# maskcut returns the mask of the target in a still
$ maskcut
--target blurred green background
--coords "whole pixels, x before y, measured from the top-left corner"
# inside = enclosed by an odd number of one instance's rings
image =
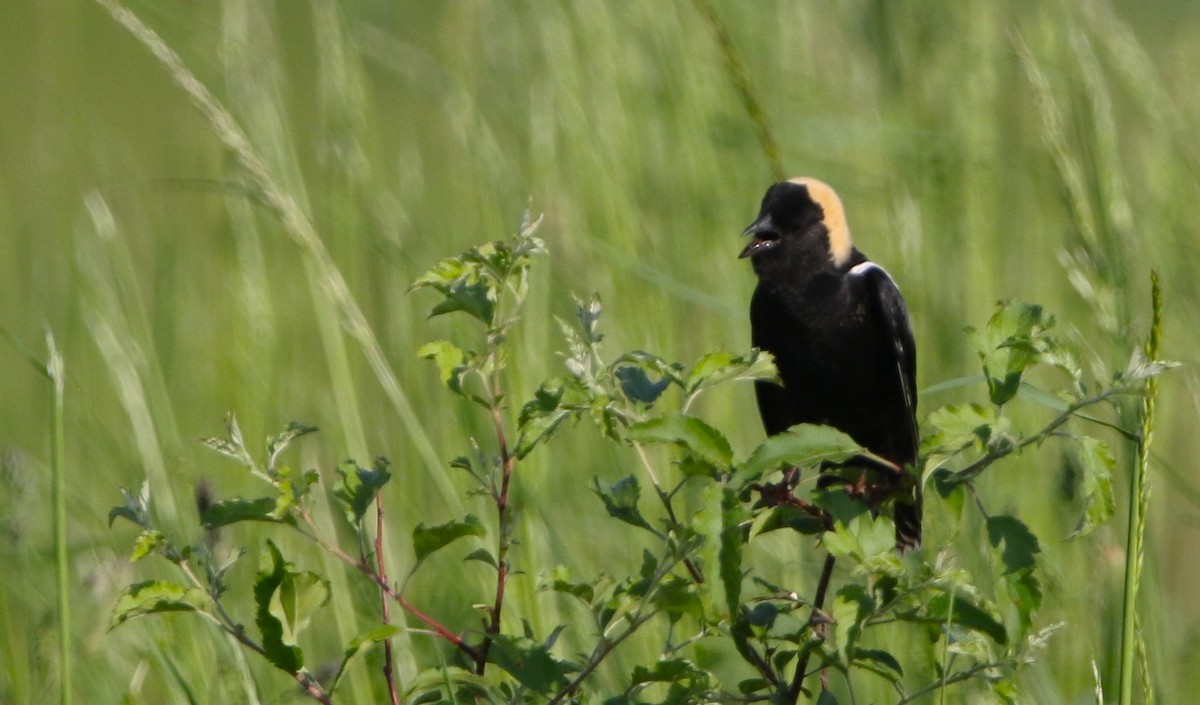
[[[389,455],[398,478],[388,489],[390,558],[398,573],[411,563],[410,528],[487,510],[446,466],[484,421],[447,395],[415,349],[434,337],[471,341],[454,321],[426,319],[429,298],[405,290],[422,268],[480,242],[510,235],[531,198],[551,254],[539,267],[514,352],[511,381],[520,397],[559,366],[556,316],[571,315],[571,294],[601,294],[610,351],[642,348],[685,363],[710,350],[747,348],[751,271],[735,255],[772,174],[709,24],[691,2],[178,1],[131,4],[235,115],[281,185],[303,204],[372,328],[415,413],[406,415],[386,393],[322,287],[320,271],[265,208],[247,197],[239,171],[213,131],[150,53],[95,4],[78,0],[5,1],[0,20],[0,323],[42,358],[48,329],[65,356],[70,585],[76,696],[83,702],[284,702],[297,698],[294,685],[189,616],[140,620],[105,632],[117,591],[132,580],[171,574],[165,561],[128,564],[131,525],[107,526],[107,509],[148,477],[157,518],[183,541],[200,537],[191,492],[203,477],[223,496],[257,491],[243,470],[200,446],[232,409],[252,443],[295,419],[322,427],[291,459],[328,477],[341,459]],[[1148,325],[1150,268],[1160,269],[1166,297],[1165,357],[1186,363],[1164,379],[1155,445],[1146,575],[1141,602],[1153,683],[1162,702],[1183,702],[1200,689],[1200,578],[1196,351],[1200,100],[1200,4],[1186,0],[1123,1],[713,2],[754,84],[790,175],[817,175],[840,190],[858,246],[893,272],[910,304],[919,346],[921,387],[975,373],[976,362],[962,327],[982,324],[999,298],[1044,303],[1098,374],[1122,369]],[[999,465],[979,486],[988,508],[1016,513],[1042,536],[1046,579],[1042,623],[1069,623],[1021,680],[1027,703],[1093,703],[1093,662],[1113,694],[1124,534],[1121,517],[1086,540],[1066,541],[1077,515],[1057,450]],[[51,386],[6,342],[0,345],[0,702],[45,703],[58,684],[49,481]],[[516,479],[524,511],[512,610],[548,633],[568,607],[533,590],[537,569],[562,562],[581,576],[633,570],[639,538],[610,520],[586,485],[636,471],[631,461],[581,426],[529,459]],[[344,643],[376,622],[370,589],[304,543],[284,539],[284,551],[301,566],[328,571],[346,599],[324,611],[306,646],[316,660],[337,658]],[[425,567],[408,588],[429,611],[456,628],[473,627],[490,576],[459,547]],[[748,386],[710,396],[699,410],[746,452],[762,437]],[[815,581],[807,545],[767,538],[757,550],[765,570],[802,587]],[[936,500],[930,511],[930,542],[972,551]],[[401,675],[433,653],[427,636],[401,638]],[[371,702],[373,673],[359,664],[346,684],[348,702]],[[968,396],[959,389],[922,396],[923,412]],[[626,667],[654,649],[654,643],[624,645],[617,660]],[[256,563],[252,555],[233,573],[234,590],[247,590]],[[268,531],[238,527],[223,540],[253,545]],[[1119,446],[1118,505],[1126,501],[1128,449]],[[947,702],[984,702],[982,690],[950,690]],[[620,668],[598,673],[600,687],[616,687]],[[234,606],[251,623],[249,603]]]

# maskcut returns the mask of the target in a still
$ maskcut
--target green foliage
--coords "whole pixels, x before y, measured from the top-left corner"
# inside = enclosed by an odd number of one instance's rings
[[[1081,433],[1078,422],[1112,428],[1099,410],[1119,396],[1135,393],[1169,365],[1138,358],[1108,382],[1086,381],[1075,351],[1051,335],[1055,321],[1038,306],[1002,302],[984,328],[969,331],[980,358],[985,399],[934,408],[924,420],[918,482],[932,482],[957,527],[981,526],[982,561],[961,561],[933,535],[922,549],[897,555],[891,510],[897,470],[832,427],[803,425],[765,440],[739,460],[724,433],[692,410],[698,398],[739,382],[777,383],[777,374],[767,354],[711,352],[689,365],[639,350],[610,355],[605,349],[600,298],[577,299],[574,321],[561,321],[563,371],[539,384],[522,404],[505,373],[533,258],[545,249],[533,233],[538,221],[526,215],[514,239],[486,244],[436,264],[412,285],[438,293],[431,316],[458,314],[480,334],[474,345],[437,341],[420,347],[448,391],[485,415],[493,437],[468,439],[469,451],[449,464],[467,473],[473,498],[490,503],[489,511],[432,525],[419,520],[412,532],[412,574],[434,553],[467,536],[486,543],[466,556],[494,568],[494,594],[478,596],[483,628],[473,631],[442,625],[390,584],[381,554],[371,554],[370,509],[383,524],[383,491],[393,476],[384,457],[367,469],[349,461],[337,469],[330,490],[356,540],[357,556],[323,535],[309,512],[320,474],[295,471],[279,461],[288,444],[316,429],[295,422],[269,440],[262,464],[250,453],[231,414],[226,439],[205,439],[205,445],[245,467],[272,490],[267,497],[215,500],[200,517],[209,531],[252,520],[299,532],[367,578],[383,597],[426,625],[450,650],[422,667],[403,695],[413,702],[480,701],[514,703],[688,703],[758,699],[790,704],[815,687],[805,677],[812,671],[838,672],[852,684],[862,678],[883,679],[903,704],[952,685],[975,680],[1003,702],[1015,701],[1015,673],[1033,660],[1053,629],[1040,627],[1042,541],[1016,514],[991,513],[979,478],[1003,459],[1054,442],[1072,450],[1078,466],[1078,536],[1094,530],[1113,515],[1113,455],[1103,440]],[[388,664],[397,627],[384,623],[348,643],[328,690],[309,677],[298,638],[311,617],[336,595],[322,575],[294,568],[271,539],[266,540],[253,590],[258,641],[225,613],[226,575],[240,553],[219,561],[206,544],[178,547],[152,520],[146,488],[109,512],[139,526],[132,559],[161,554],[181,569],[193,587],[157,580],[131,585],[118,606],[113,625],[147,613],[197,611],[300,682],[310,696],[329,703],[346,668],[366,647],[383,643]],[[519,512],[513,492],[522,462],[568,420],[588,424],[642,467],[613,481],[594,476],[590,489],[612,520],[611,540],[646,540],[640,565],[631,575],[578,577],[566,566],[519,566],[512,555]],[[782,531],[816,540],[827,560],[813,595],[760,576],[751,548],[765,533]],[[584,622],[558,624],[541,634],[505,600],[509,579],[536,567],[540,592],[574,602],[588,616]],[[631,665],[620,692],[601,692],[591,678],[626,639],[656,623],[668,636],[655,662]],[[714,668],[689,650],[693,644],[724,640],[744,664]],[[1054,413],[1041,427],[1019,428],[1007,411],[1022,398]],[[898,650],[881,633],[932,644],[932,651]],[[583,648],[566,649],[559,638],[567,629]],[[391,693],[402,696],[389,666],[383,676]],[[642,501],[643,482],[652,486],[658,505]],[[1032,379],[1062,381],[1048,390],[1033,386]],[[824,686],[815,701],[836,701]]]

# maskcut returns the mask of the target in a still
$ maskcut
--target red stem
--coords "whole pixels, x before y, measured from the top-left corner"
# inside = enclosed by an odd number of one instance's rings
[[[495,497],[498,516],[498,530],[497,581],[494,601],[484,639],[478,651],[476,659],[476,672],[479,676],[484,674],[490,648],[495,638],[500,632],[502,610],[508,573],[508,565],[507,556],[509,544],[506,525],[508,498],[511,477],[516,460],[509,452],[499,406],[492,406],[492,416],[502,463],[502,475],[500,492]]]
[[[383,553],[384,515],[381,494],[376,494],[377,523],[375,541],[376,570],[381,582],[388,583],[386,568]],[[392,705],[401,705],[394,677],[394,672],[392,640],[389,638],[384,640],[385,660],[383,669]],[[381,589],[380,594],[382,616],[384,624],[390,624],[390,604],[386,592]]]

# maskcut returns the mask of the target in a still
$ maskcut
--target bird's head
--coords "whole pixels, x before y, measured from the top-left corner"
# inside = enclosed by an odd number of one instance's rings
[[[792,277],[812,274],[829,265],[841,266],[851,258],[853,246],[840,199],[830,186],[812,177],[800,177],[772,185],[765,194],[757,219],[742,233],[751,237],[751,242],[741,251],[740,258],[750,258],[758,275],[764,278],[776,273]]]

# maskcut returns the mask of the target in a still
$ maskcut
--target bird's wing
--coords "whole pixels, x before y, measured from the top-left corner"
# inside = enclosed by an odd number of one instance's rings
[[[883,268],[870,261],[859,264],[850,270],[850,275],[861,279],[880,327],[886,334],[886,349],[883,353],[884,357],[894,360],[896,391],[906,407],[905,420],[908,426],[908,445],[901,459],[904,463],[915,463],[918,445],[918,433],[915,415],[917,402],[916,391],[916,348],[905,303],[895,282]]]

